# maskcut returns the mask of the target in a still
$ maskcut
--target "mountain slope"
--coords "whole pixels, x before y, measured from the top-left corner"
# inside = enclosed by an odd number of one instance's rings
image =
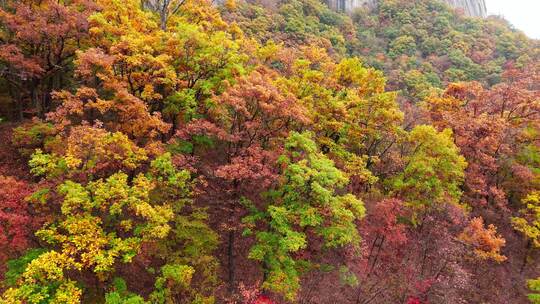
[[[238,24],[249,35],[264,43],[269,39],[289,45],[314,45],[328,49],[338,56],[359,56],[368,65],[384,71],[390,81],[390,88],[403,90],[408,97],[421,97],[431,88],[441,88],[450,82],[474,80],[479,81],[486,85],[493,85],[500,81],[503,66],[510,61],[517,61],[523,64],[529,60],[538,58],[538,42],[529,39],[522,33],[511,28],[506,21],[497,18],[475,19],[460,16],[439,1],[424,0],[414,1],[381,1],[379,6],[359,10],[351,17],[334,12],[318,1],[300,1],[295,0],[284,2],[275,9],[267,9],[254,3],[241,4],[235,12],[225,12],[225,18]]]

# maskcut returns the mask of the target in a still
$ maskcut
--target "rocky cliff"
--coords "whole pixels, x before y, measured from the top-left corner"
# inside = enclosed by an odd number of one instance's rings
[[[355,9],[363,6],[376,5],[377,1],[378,0],[327,0],[327,3],[330,8],[337,11],[347,12],[351,12]]]
[[[487,10],[485,0],[445,0],[445,2],[454,7],[458,8],[463,9],[466,15],[478,17],[487,17]]]
[[[327,0],[328,6],[332,9],[337,10],[335,11],[351,12],[355,9],[363,6],[370,5],[375,5],[377,1],[378,0]]]
[[[441,0],[451,6],[458,9],[462,9],[466,15],[470,16],[479,17],[487,17],[487,10],[485,0]],[[355,9],[364,6],[372,6],[377,4],[378,0],[327,0],[329,7],[333,9],[338,11],[351,12]]]

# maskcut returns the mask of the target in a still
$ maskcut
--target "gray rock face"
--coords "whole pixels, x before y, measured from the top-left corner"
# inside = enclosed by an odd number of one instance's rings
[[[486,17],[487,15],[487,10],[485,0],[445,0],[448,4],[454,7],[463,9],[466,15],[478,17]]]
[[[464,13],[469,16],[480,17],[487,17],[487,10],[485,0],[441,0],[451,6],[459,9],[463,9]],[[378,0],[327,0],[329,7],[337,11],[341,11],[351,13],[355,9],[364,6],[373,6],[377,4]]]
[[[377,0],[327,0],[327,3],[330,8],[337,11],[347,12],[349,13],[353,11],[355,9],[364,6],[372,6],[377,4]]]

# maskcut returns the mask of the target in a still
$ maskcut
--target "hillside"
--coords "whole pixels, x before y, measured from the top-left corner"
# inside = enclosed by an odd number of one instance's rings
[[[350,56],[357,56],[368,66],[384,71],[388,78],[390,90],[402,90],[406,96],[415,100],[425,95],[432,88],[444,88],[449,82],[469,81],[476,80],[487,86],[491,86],[499,82],[506,63],[512,61],[524,64],[538,59],[539,42],[528,39],[524,34],[511,28],[506,21],[491,17],[485,20],[460,16],[439,1],[382,1],[380,5],[372,9],[357,10],[351,18],[334,12],[319,2],[306,0],[286,2],[274,9],[252,3],[240,5],[237,10],[224,14],[230,21],[238,24],[247,33],[264,43],[270,39],[289,46],[314,45],[324,48],[337,57]]]
[[[1,304],[96,303],[116,304],[225,303],[265,304],[280,303],[355,304],[540,303],[540,41],[530,39],[500,18],[471,18],[466,15],[483,15],[480,1],[454,1],[459,11],[439,0],[384,0],[343,14],[317,0],[220,1],[219,6],[204,0],[124,0],[18,1],[0,1],[0,287]]]

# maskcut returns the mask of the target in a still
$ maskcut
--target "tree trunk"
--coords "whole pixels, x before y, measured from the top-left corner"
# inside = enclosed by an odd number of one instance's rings
[[[231,229],[228,234],[228,275],[229,285],[228,289],[230,294],[233,294],[235,289],[235,275],[234,254],[235,230]]]
[[[529,239],[527,242],[526,249],[523,260],[520,270],[520,274],[522,274],[526,266],[528,257],[529,256],[529,252],[531,247],[531,242]]]
[[[165,11],[160,14],[161,15],[160,17],[161,29],[165,31],[167,28],[167,11],[166,13]]]

